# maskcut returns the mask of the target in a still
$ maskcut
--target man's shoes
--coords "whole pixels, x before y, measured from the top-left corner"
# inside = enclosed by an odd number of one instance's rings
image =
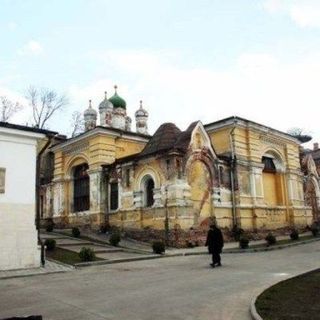
[[[209,265],[213,268],[215,268],[215,265],[212,263]]]
[[[218,267],[222,266],[220,262],[218,263],[217,264]]]

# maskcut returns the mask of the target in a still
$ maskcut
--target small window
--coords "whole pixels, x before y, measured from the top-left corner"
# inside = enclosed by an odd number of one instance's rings
[[[276,167],[275,167],[273,159],[269,157],[262,157],[262,162],[264,165],[264,167],[263,172],[274,173],[276,173]]]
[[[224,168],[221,166],[219,166],[219,176],[220,184],[224,184]]]
[[[181,179],[182,177],[182,172],[181,163],[180,159],[176,159],[176,166],[178,174],[178,179]]]
[[[130,169],[126,169],[126,187],[130,187]]]
[[[43,218],[44,214],[44,197],[42,194],[40,197],[40,217]]]
[[[116,182],[110,184],[110,210],[112,210],[113,211],[118,209],[119,195],[118,187],[118,183]]]

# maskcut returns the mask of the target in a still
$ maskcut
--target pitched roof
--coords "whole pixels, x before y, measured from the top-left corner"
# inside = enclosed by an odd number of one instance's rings
[[[145,157],[174,150],[186,152],[189,146],[192,132],[199,121],[196,121],[191,124],[186,131],[181,132],[181,131],[175,124],[171,123],[165,123],[160,126],[140,153],[134,154],[121,158],[117,159],[114,164],[123,163],[138,160]],[[110,165],[104,165],[106,167]]]
[[[31,132],[44,134],[49,135],[57,135],[58,133],[54,131],[32,127],[21,125],[14,124],[0,121],[0,127],[25,131]]]
[[[174,148],[184,152],[186,152],[189,146],[191,138],[192,133],[198,122],[199,121],[194,121],[196,122],[191,123],[187,129],[186,131],[181,132],[177,138],[176,142],[175,140]]]

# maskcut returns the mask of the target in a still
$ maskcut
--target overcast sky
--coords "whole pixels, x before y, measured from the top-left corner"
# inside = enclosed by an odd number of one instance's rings
[[[150,115],[149,125],[151,133],[163,122],[174,122],[183,130],[194,120],[210,123],[229,116],[236,115],[285,131],[295,126],[304,128],[314,136],[313,142],[320,140],[320,0],[166,0],[67,0],[44,1],[40,0],[0,0],[0,94],[22,102],[27,87],[31,85],[51,88],[68,95],[71,103],[62,115],[51,120],[49,128],[70,134],[70,118],[74,110],[82,111],[87,107],[89,98],[93,100],[93,106],[97,108],[107,89],[109,97],[113,94],[113,85],[118,84],[118,92],[127,102],[127,112],[133,118],[141,98]],[[31,123],[30,110],[26,108],[11,122]]]

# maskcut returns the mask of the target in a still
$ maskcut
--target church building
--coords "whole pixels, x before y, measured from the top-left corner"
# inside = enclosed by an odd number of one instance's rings
[[[98,112],[94,109],[90,100],[88,109],[84,111],[85,132],[73,138],[65,140],[50,149],[54,160],[53,179],[42,186],[43,192],[42,215],[43,219],[52,218],[56,224],[63,227],[78,226],[89,226],[94,229],[106,223],[119,227],[128,234],[140,238],[152,235],[159,237],[166,235],[173,243],[180,241],[177,235],[195,233],[200,235],[207,231],[209,222],[214,221],[225,230],[230,230],[235,226],[250,231],[282,230],[293,227],[302,228],[312,223],[313,217],[311,207],[306,205],[304,196],[303,179],[299,155],[300,142],[291,135],[239,117],[231,117],[206,124],[196,121],[183,130],[170,122],[162,124],[152,136],[148,135],[148,112],[141,102],[135,114],[136,132],[132,131],[125,100],[119,96],[116,87],[114,95],[109,100],[106,96],[99,106],[99,125],[97,125]]]

